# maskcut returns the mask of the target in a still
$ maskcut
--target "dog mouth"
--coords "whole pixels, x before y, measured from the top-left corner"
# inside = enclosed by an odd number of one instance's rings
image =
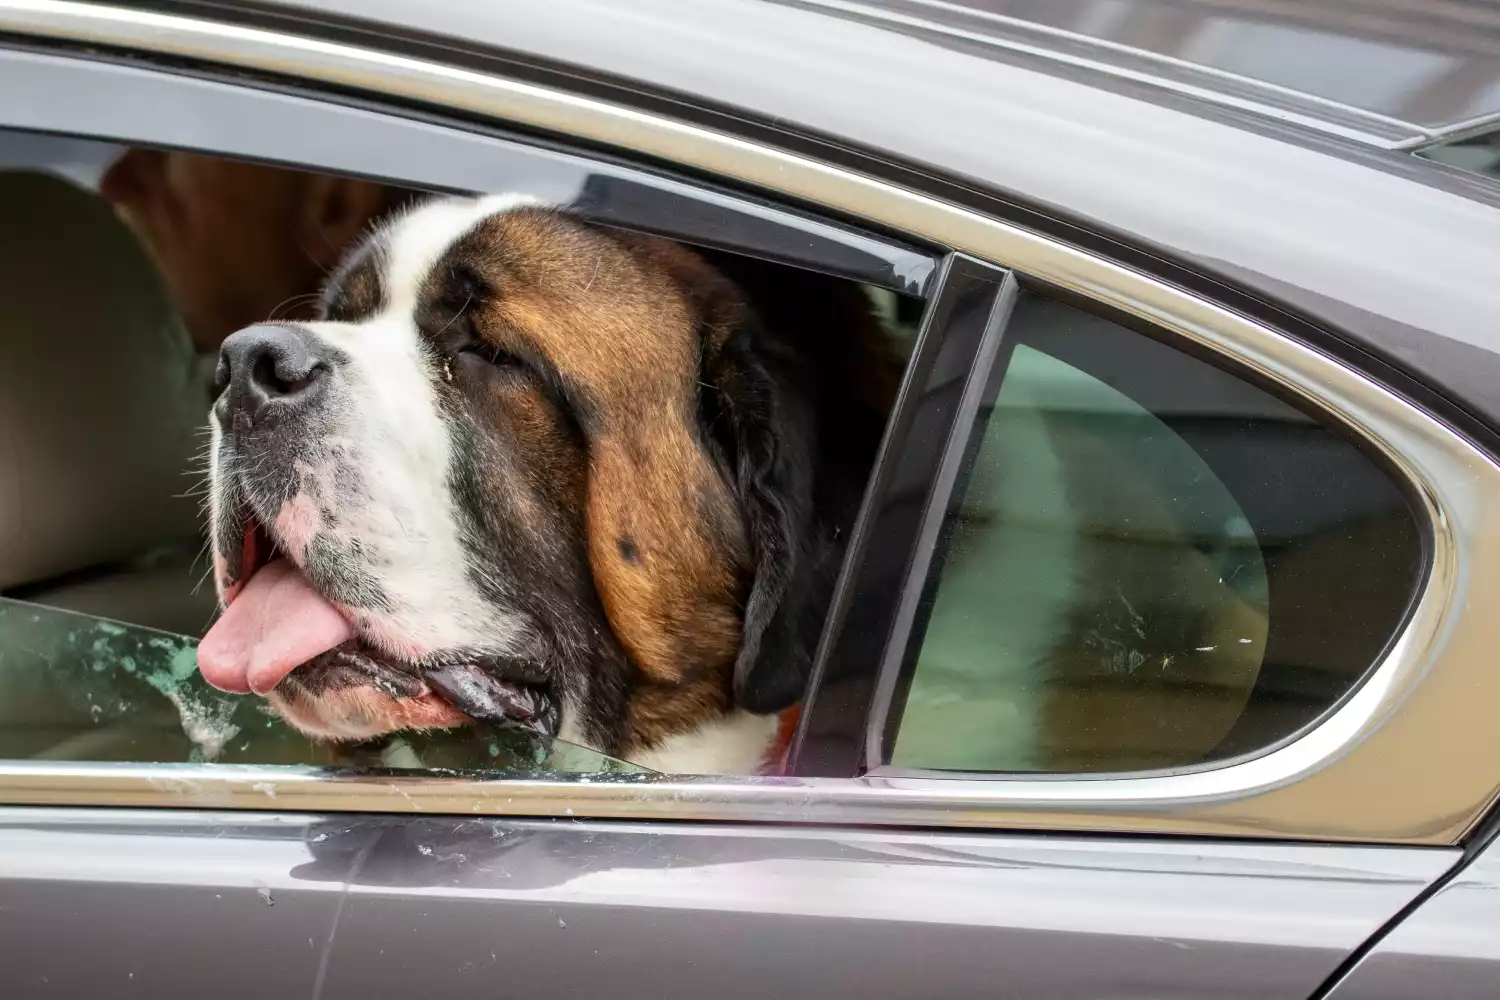
[[[529,730],[549,738],[556,735],[561,715],[548,687],[499,677],[490,664],[475,657],[414,661],[391,655],[359,636],[350,613],[325,597],[252,515],[243,524],[239,572],[231,580],[220,567],[224,610],[198,646],[199,671],[209,684],[232,693],[253,693],[295,703],[368,688],[366,703],[382,706],[379,715],[389,717],[384,729],[451,728],[477,721]]]

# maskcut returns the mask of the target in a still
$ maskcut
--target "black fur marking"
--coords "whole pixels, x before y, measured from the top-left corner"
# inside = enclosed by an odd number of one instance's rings
[[[641,556],[633,539],[628,536],[622,536],[617,540],[618,548],[621,558],[629,563],[636,564],[641,561]]]
[[[326,283],[320,307],[321,319],[340,322],[357,322],[373,317],[382,311],[388,303],[388,292],[385,285],[384,262],[385,252],[383,240],[369,242],[345,260]]]
[[[413,318],[425,342],[439,358],[452,358],[465,351],[479,351],[482,346],[475,330],[473,317],[492,293],[490,286],[469,266],[453,259],[451,251],[433,267],[424,283],[426,293],[421,296]]]
[[[887,417],[879,388],[868,383],[881,362],[873,339],[879,333],[854,287],[802,272],[724,254],[704,254],[746,293],[757,313],[703,359],[700,382],[708,387],[699,402],[700,433],[715,449],[736,494],[754,558],[753,576],[745,606],[743,644],[735,666],[734,693],[738,706],[756,713],[774,713],[802,699],[844,548]],[[704,330],[705,342],[719,331]]]
[[[388,613],[394,609],[389,597],[378,584],[358,546],[340,547],[329,542],[324,534],[313,537],[304,561],[303,570],[309,581],[328,598],[345,606],[380,613]]]
[[[633,670],[613,634],[595,590],[583,540],[563,518],[543,532],[522,531],[510,500],[487,489],[484,477],[491,463],[522,464],[526,457],[506,453],[507,440],[463,419],[455,427],[454,461],[449,471],[449,485],[465,529],[461,531],[470,581],[487,601],[516,609],[529,620],[531,645],[521,657],[525,662],[542,665],[544,678],[558,699],[578,707],[580,727],[591,744],[610,754],[623,748],[629,681]],[[535,682],[538,678],[529,675],[520,680]]]

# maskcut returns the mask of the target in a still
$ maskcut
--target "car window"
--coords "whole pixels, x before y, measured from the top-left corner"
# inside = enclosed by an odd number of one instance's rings
[[[129,146],[0,130],[0,213],[7,221],[0,252],[0,424],[0,617],[0,759],[281,764],[485,771],[610,771],[648,769],[564,739],[496,725],[408,731],[354,743],[311,739],[268,708],[262,698],[216,691],[197,671],[197,645],[218,613],[208,554],[204,488],[208,420],[219,341],[238,324],[273,318],[307,319],[323,274],[337,267],[340,248],[301,247],[280,256],[269,248],[193,245],[173,260],[138,218],[114,210],[99,195],[101,180]],[[517,178],[520,190],[566,204],[570,195],[598,217],[634,219],[656,211],[639,186],[607,185],[576,166],[568,174]],[[204,277],[225,266],[261,269],[270,285],[304,271],[299,295],[279,295],[249,314],[223,297],[197,295],[195,289],[228,287]],[[898,361],[914,339],[922,300],[882,286],[847,283],[867,300]],[[327,178],[226,162],[213,184],[317,184]],[[757,253],[780,260],[773,219],[757,216]],[[421,192],[394,188],[370,197],[388,198],[390,213],[404,210]],[[254,234],[228,217],[218,225],[224,240],[250,240]],[[698,211],[725,241],[721,218]]]
[[[1341,432],[1222,367],[1072,305],[1024,292],[1005,336],[1012,349],[997,390],[973,426],[965,475],[948,510],[925,601],[907,651],[904,700],[897,698],[890,763],[903,767],[975,772],[1122,772],[1200,764],[1266,749],[1313,723],[1353,690],[1398,633],[1423,574],[1423,531],[1405,495],[1379,463]]]
[[[1430,146],[1416,151],[1417,156],[1447,165],[1474,174],[1491,178],[1500,178],[1500,131],[1488,131],[1461,139]]]
[[[207,685],[197,671],[196,638],[0,597],[0,706],[0,759],[139,762],[272,764],[434,770],[634,772],[645,769],[561,739],[540,740],[513,728],[477,725],[456,733],[417,730],[362,744],[346,745],[313,741],[286,724],[258,698],[228,695]]]

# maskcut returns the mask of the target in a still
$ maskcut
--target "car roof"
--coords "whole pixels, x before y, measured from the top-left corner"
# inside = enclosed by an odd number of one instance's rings
[[[1495,0],[750,0],[759,6],[788,8],[864,24],[982,56],[1076,77],[1080,72],[1130,85],[1160,88],[1179,100],[1246,111],[1382,147],[1406,149],[1500,125],[1500,3]],[[510,31],[496,31],[497,20],[516,29],[518,50],[534,49],[535,27],[465,0],[260,0],[266,6],[382,23],[417,36],[466,20],[474,33],[455,35],[488,46],[510,49]],[[745,2],[673,0],[671,18],[730,28],[744,17]],[[662,2],[651,0],[631,16],[634,0],[618,13],[641,27],[662,17]],[[556,24],[566,18],[537,9],[538,19]]]
[[[1227,106],[1381,146],[1407,148],[1500,119],[1500,4],[1492,0],[762,0],[767,7],[784,7],[867,24],[1002,61],[1026,60],[1031,66],[1066,73],[1081,71],[1160,88],[1207,105]],[[493,33],[494,21],[465,0],[263,0],[270,5],[354,14],[422,34],[437,21],[468,20],[475,26],[477,40],[506,48],[506,33]],[[682,19],[730,25],[744,5],[688,0],[674,5]],[[639,12],[642,23],[659,16],[660,3],[649,3]],[[532,35],[531,25],[514,24],[521,36]]]
[[[1165,85],[1198,91],[1205,99],[1263,103],[1269,113],[1291,113],[1324,125],[1362,127],[1377,136],[1424,135],[1500,114],[1500,6],[1490,0],[876,0],[866,5],[885,17],[1010,48],[1031,46],[1055,58],[1092,62],[1100,71],[1154,77]]]

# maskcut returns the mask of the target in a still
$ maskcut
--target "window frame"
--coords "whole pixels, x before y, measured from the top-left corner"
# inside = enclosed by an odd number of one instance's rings
[[[929,304],[849,545],[841,577],[825,623],[824,635],[790,754],[790,772],[800,776],[836,777],[861,775],[870,771],[873,747],[896,681],[889,661],[892,648],[903,647],[921,595],[910,581],[925,578],[940,520],[932,516],[934,504],[944,504],[961,467],[967,434],[955,431],[972,422],[989,371],[1001,357],[1004,334],[1019,288],[1014,273],[960,253],[945,260],[939,285]],[[848,680],[832,688],[834,676]]]
[[[1339,420],[1385,455],[1421,497],[1434,530],[1430,577],[1403,635],[1354,699],[1297,742],[1249,762],[1173,777],[987,781],[869,776],[862,778],[684,778],[672,776],[590,784],[564,775],[536,781],[336,777],[251,767],[50,766],[16,761],[0,765],[0,803],[564,815],[620,818],[1170,833],[1440,844],[1459,842],[1500,792],[1500,738],[1482,708],[1500,701],[1500,677],[1485,669],[1493,633],[1480,614],[1462,614],[1465,603],[1500,593],[1500,493],[1500,467],[1445,424],[1345,365],[1256,320],[1091,252],[855,171],[650,113],[532,84],[380,50],[160,13],[41,0],[0,0],[0,29],[57,45],[86,45],[235,70],[237,86],[252,89],[295,78],[305,87],[357,91],[394,106],[431,105],[615,150],[646,162],[666,162],[797,205],[1009,266],[1146,322],[1257,374]],[[1384,783],[1381,802],[1364,795],[1375,775]],[[1443,770],[1454,759],[1473,762],[1469,768]]]
[[[1435,132],[1413,138],[1394,147],[1441,170],[1452,171],[1475,183],[1492,186],[1500,180],[1496,173],[1477,170],[1452,161],[1449,154],[1451,150],[1463,147],[1477,140],[1489,140],[1500,138],[1500,113],[1491,113]]]
[[[926,441],[942,442],[930,452],[917,448],[895,453],[891,464],[906,463],[923,469],[918,517],[902,516],[903,499],[889,484],[893,469],[872,481],[861,522],[852,541],[845,572],[851,582],[836,595],[791,757],[793,774],[826,777],[849,773],[878,778],[984,781],[1116,781],[1218,771],[1267,755],[1314,731],[1358,693],[1403,633],[1431,572],[1433,533],[1420,495],[1412,493],[1412,483],[1361,435],[1352,433],[1335,416],[1311,407],[1305,398],[1262,380],[1226,356],[1190,342],[1174,342],[1169,332],[1069,291],[1014,271],[1007,273],[1004,317],[986,327],[982,336],[958,347],[936,330],[924,331],[928,351],[966,350],[969,361],[962,406],[931,406],[927,398],[943,379],[931,379],[915,360],[907,378],[927,383],[923,396],[901,420],[920,420],[928,408],[942,413],[927,429]],[[946,557],[938,539],[944,523],[964,494],[965,480],[983,436],[974,419],[981,405],[992,404],[1002,388],[1013,343],[1012,322],[1020,297],[1030,295],[1098,316],[1138,336],[1158,342],[1303,411],[1328,432],[1349,441],[1403,495],[1416,523],[1422,563],[1400,620],[1378,658],[1310,722],[1268,744],[1226,758],[1149,770],[1076,772],[1010,772],[928,768],[891,763],[901,715],[899,706],[918,666],[911,640],[924,604],[930,605],[942,580],[931,573],[933,563]],[[860,547],[866,523],[883,547],[872,556]],[[940,315],[949,292],[946,282],[938,287],[928,318]],[[834,691],[821,690],[826,676],[833,673],[852,678]]]

